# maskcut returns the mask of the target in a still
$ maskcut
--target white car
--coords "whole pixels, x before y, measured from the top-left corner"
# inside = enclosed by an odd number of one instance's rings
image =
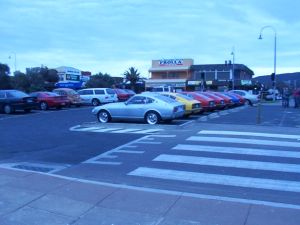
[[[92,104],[93,106],[97,106],[104,103],[108,103],[117,102],[118,100],[117,95],[113,89],[109,88],[86,88],[88,89],[83,89],[78,91],[78,93],[85,104]]]
[[[257,95],[252,94],[247,91],[243,90],[231,90],[227,92],[231,93],[230,92],[237,94],[241,96],[245,99],[245,104],[252,105],[258,103],[259,99],[259,96]]]

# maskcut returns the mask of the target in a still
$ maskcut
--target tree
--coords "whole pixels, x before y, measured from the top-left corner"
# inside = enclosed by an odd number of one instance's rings
[[[10,76],[9,77],[10,70],[9,66],[5,64],[0,63],[0,89],[10,89],[12,88]]]
[[[97,88],[112,87],[115,83],[114,79],[108,74],[102,74],[101,72],[95,75],[92,75],[88,81],[87,80],[86,87],[89,88]]]
[[[126,71],[125,71],[123,75],[124,75],[126,81],[129,81],[131,85],[131,89],[135,90],[136,86],[136,84],[140,78],[140,74],[137,69],[133,68],[135,67],[131,67]]]
[[[10,72],[10,69],[8,65],[6,64],[4,64],[0,63],[0,76],[8,76]]]
[[[12,84],[14,88],[14,89],[21,90],[25,92],[29,92],[30,90],[30,86],[31,86],[29,78],[27,75],[21,72],[18,71],[16,72],[14,77],[12,77]]]

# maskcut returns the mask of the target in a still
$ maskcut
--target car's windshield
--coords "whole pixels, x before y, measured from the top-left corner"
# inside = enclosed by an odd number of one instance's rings
[[[7,96],[9,97],[13,97],[18,98],[28,97],[29,96],[25,93],[20,91],[14,90],[15,91],[11,91],[7,92]]]
[[[163,101],[168,103],[172,103],[177,102],[177,101],[169,97],[163,95],[157,94],[159,95],[154,95],[156,99],[157,98]]]
[[[179,93],[175,94],[180,97],[190,101],[191,100],[195,100],[193,98]]]

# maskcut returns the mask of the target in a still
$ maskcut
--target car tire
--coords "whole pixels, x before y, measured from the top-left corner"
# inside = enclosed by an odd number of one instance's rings
[[[100,101],[97,99],[92,99],[91,105],[92,104],[93,106],[97,106],[100,105]]]
[[[47,103],[47,102],[42,101],[42,103],[41,101],[39,106],[41,110],[46,111],[49,107]]]
[[[97,115],[98,121],[101,123],[106,123],[110,122],[111,118],[111,116],[108,111],[104,110],[100,110],[98,114]]]
[[[4,104],[3,110],[5,114],[9,114],[13,113],[14,110],[13,110],[12,106],[11,106],[7,104],[5,106]]]
[[[245,105],[249,105],[252,106],[252,102],[248,99],[246,99],[245,104]]]
[[[146,113],[145,118],[146,123],[153,125],[157,124],[159,123],[161,119],[160,115],[156,112],[152,111],[150,111]]]

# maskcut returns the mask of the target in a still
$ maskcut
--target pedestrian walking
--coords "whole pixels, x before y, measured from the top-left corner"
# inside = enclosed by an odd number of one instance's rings
[[[282,94],[282,106],[285,108],[289,107],[289,104],[290,92],[288,88],[284,88]]]
[[[294,106],[295,108],[299,108],[300,104],[300,88],[298,88],[294,90],[293,94],[294,102]]]

